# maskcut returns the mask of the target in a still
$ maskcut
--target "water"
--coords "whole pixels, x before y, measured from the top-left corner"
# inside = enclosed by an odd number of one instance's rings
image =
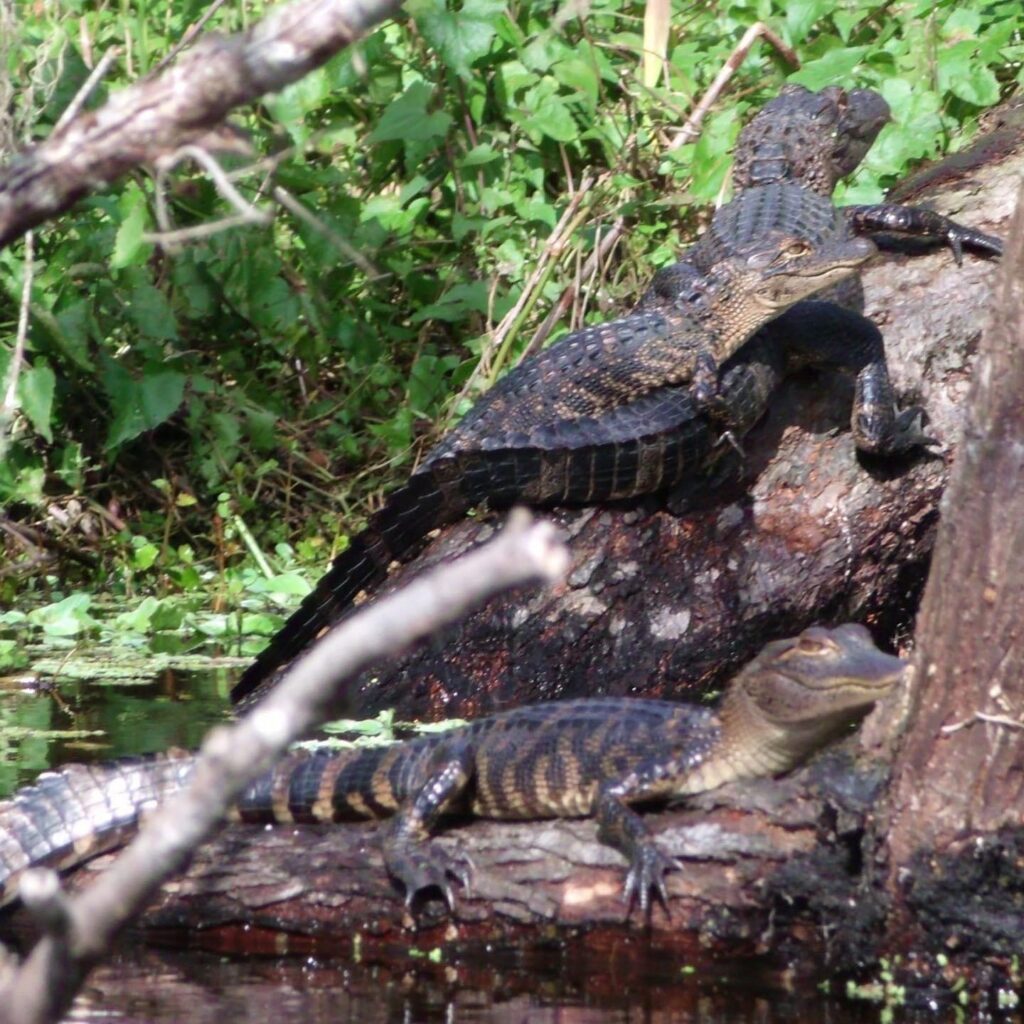
[[[434,969],[403,970],[387,965],[256,959],[229,961],[207,954],[147,950],[104,966],[91,980],[91,991],[80,999],[71,1018],[78,1021],[189,1021],[193,1024],[221,1024],[225,1021],[272,1021],[276,1024],[343,1022],[406,1024],[642,1024],[807,1024],[811,1022],[850,1024],[879,1020],[879,1009],[825,998],[813,990],[809,997],[742,976],[698,979],[612,972],[595,963],[553,973],[548,964],[497,957],[482,963],[459,963]]]

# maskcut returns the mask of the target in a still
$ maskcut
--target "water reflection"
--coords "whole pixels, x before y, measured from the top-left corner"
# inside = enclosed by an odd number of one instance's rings
[[[218,667],[203,671],[165,668],[139,676],[116,677],[112,679],[45,679],[45,685],[12,687],[0,692],[0,797],[29,782],[44,769],[64,763],[105,760],[126,755],[197,746],[208,728],[229,715],[228,693],[237,670]]]
[[[70,1019],[83,1022],[186,1021],[197,1024],[231,1021],[271,1021],[275,1024],[356,1024],[455,1024],[782,1024],[788,1022],[847,1024],[878,1020],[878,1010],[838,1003],[812,994],[809,999],[765,987],[755,978],[723,974],[714,978],[615,975],[595,964],[554,977],[549,972],[503,968],[500,963],[468,964],[400,973],[384,966],[262,960],[228,961],[202,952],[127,952],[92,976],[89,991],[80,998]]]

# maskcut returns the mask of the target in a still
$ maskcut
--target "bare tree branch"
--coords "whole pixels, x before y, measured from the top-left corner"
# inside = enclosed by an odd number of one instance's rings
[[[174,66],[113,96],[103,108],[79,115],[38,146],[19,153],[0,173],[0,248],[35,225],[66,210],[83,195],[108,185],[139,164],[154,163],[162,156],[198,141],[233,109],[299,79],[399,9],[398,0],[299,0],[276,9],[249,31],[229,37],[207,36],[196,43]]]
[[[371,664],[440,629],[500,590],[534,580],[553,580],[565,572],[569,554],[549,523],[533,523],[526,512],[513,513],[505,531],[492,543],[453,564],[424,575],[402,591],[373,604],[328,635],[295,665],[272,695],[236,726],[213,729],[206,739],[187,788],[154,814],[109,871],[75,899],[65,901],[45,875],[30,874],[30,899],[42,912],[46,933],[23,966],[8,982],[0,1006],[0,1020],[14,1024],[38,1024],[61,1019],[90,969],[105,954],[117,933],[135,916],[169,876],[182,869],[197,846],[213,834],[226,811],[248,783],[270,767],[290,744],[347,704],[344,682]]]
[[[668,149],[673,150],[687,143],[695,141],[700,136],[700,128],[705,116],[740,66],[757,39],[763,38],[775,48],[786,61],[799,69],[800,63],[795,51],[784,42],[766,23],[760,21],[750,26],[723,65],[718,74],[675,137]]]
[[[23,266],[23,284],[15,342],[8,366],[0,403],[0,461],[5,458],[9,443],[7,432],[17,407],[17,385],[23,361],[28,328],[33,274],[33,258],[34,254],[33,235],[29,232],[26,238]]]

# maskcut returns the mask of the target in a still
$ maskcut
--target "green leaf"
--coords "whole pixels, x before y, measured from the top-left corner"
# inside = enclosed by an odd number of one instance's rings
[[[171,340],[177,338],[177,326],[173,311],[162,291],[147,282],[140,282],[132,289],[128,314],[143,336],[158,341]]]
[[[15,639],[0,639],[0,670],[9,671],[23,668],[29,665],[29,659],[27,654]]]
[[[296,146],[305,147],[312,133],[307,115],[325,102],[331,93],[332,83],[325,69],[321,67],[307,74],[278,93],[265,97],[264,102],[274,117],[285,129]]]
[[[599,86],[597,72],[592,61],[577,57],[573,57],[559,62],[553,69],[554,74],[559,82],[576,91],[578,98],[584,100],[589,107],[596,108],[599,96]]]
[[[137,381],[121,367],[115,364],[107,370],[105,383],[114,414],[108,433],[106,448],[111,449],[163,423],[177,408],[182,400],[187,376],[176,371],[150,366],[144,368],[142,379]]]
[[[148,569],[154,565],[160,553],[160,549],[157,545],[143,541],[134,549],[132,557],[132,564],[136,569],[144,571]]]
[[[23,368],[18,383],[18,395],[22,410],[38,433],[49,442],[53,441],[52,422],[52,410],[55,387],[55,375],[46,363],[41,361],[32,366]]]
[[[501,158],[501,154],[491,146],[487,144],[480,144],[471,149],[459,162],[458,166],[463,169],[485,165]]]
[[[299,572],[284,572],[267,579],[255,580],[249,589],[255,592],[292,596],[304,597],[311,592],[312,588],[307,578]]]
[[[425,40],[441,57],[445,64],[462,77],[470,78],[472,64],[488,53],[500,22],[505,20],[505,3],[501,0],[464,0],[460,10],[448,10],[444,0],[418,0],[408,5]]]
[[[954,45],[941,49],[938,56],[937,80],[940,93],[949,92],[961,99],[976,106],[988,106],[997,102],[999,97],[998,81],[992,71],[979,61],[976,41],[965,40]]]
[[[125,190],[120,199],[118,204],[122,219],[115,236],[114,247],[110,262],[112,269],[119,269],[132,265],[140,265],[145,263],[153,248],[152,244],[143,242],[142,236],[145,230],[148,216],[145,197],[137,185],[131,184]]]
[[[795,44],[803,42],[812,26],[835,6],[833,0],[787,0],[785,7],[785,20],[790,42]]]
[[[48,636],[71,636],[98,625],[88,612],[91,602],[91,595],[79,592],[71,595],[61,601],[28,612],[28,620],[33,624],[42,628]]]
[[[369,142],[400,141],[425,141],[443,137],[452,123],[452,116],[444,112],[428,113],[427,106],[433,95],[433,89],[424,81],[416,81],[410,85],[402,95],[393,100],[381,117],[376,127],[368,136]]]
[[[556,93],[553,80],[545,80],[524,95],[522,124],[530,135],[538,140],[541,133],[559,142],[569,142],[575,140],[579,133],[579,129],[564,99]]]
[[[864,59],[870,48],[863,46],[858,47],[839,48],[828,51],[820,58],[806,62],[800,70],[789,77],[787,81],[800,84],[811,90],[818,90],[833,84],[847,85],[852,84],[851,73]]]

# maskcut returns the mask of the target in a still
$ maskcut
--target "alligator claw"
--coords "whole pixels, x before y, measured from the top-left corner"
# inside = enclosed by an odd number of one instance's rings
[[[702,350],[697,355],[693,373],[691,387],[694,398],[698,406],[712,409],[719,404],[721,397],[719,382],[719,371],[717,362],[708,350]]]
[[[651,903],[650,896],[653,889],[668,914],[669,900],[664,878],[666,872],[683,869],[681,862],[662,853],[652,841],[640,844],[635,853],[624,883],[623,897],[628,909],[632,908],[634,901],[638,902],[642,912],[645,916],[649,911]]]
[[[897,415],[893,429],[893,439],[890,451],[895,453],[906,451],[912,448],[938,446],[942,443],[937,439],[924,433],[924,426],[927,420],[927,414],[923,407],[914,405],[903,410]]]
[[[963,237],[961,233],[955,229],[951,229],[947,234],[947,242],[952,252],[956,266],[961,267],[963,263]]]
[[[968,246],[987,256],[1002,256],[1004,249],[1003,241],[997,237],[960,225],[952,224],[946,234],[946,240],[952,252],[957,266],[962,266],[964,245]]]
[[[448,879],[454,879],[468,895],[471,891],[471,886],[474,869],[471,859],[463,853],[452,859],[442,849],[433,846],[395,851],[389,859],[388,870],[405,888],[404,908],[410,911],[419,894],[429,889],[439,889],[450,914],[455,911],[455,895]]]

